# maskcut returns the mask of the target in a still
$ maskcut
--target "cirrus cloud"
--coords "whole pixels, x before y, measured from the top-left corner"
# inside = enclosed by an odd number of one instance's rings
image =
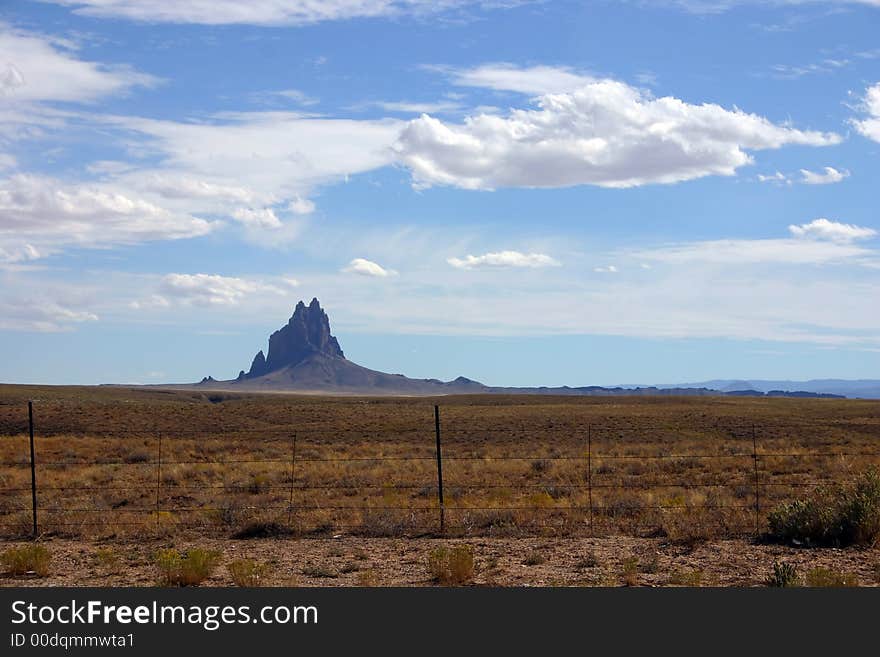
[[[488,2],[484,0],[303,0],[250,0],[246,3],[233,0],[45,0],[60,5],[73,7],[75,13],[93,17],[125,19],[133,21],[213,25],[299,26],[331,21],[427,14],[447,11],[474,5],[490,8],[494,6],[502,7],[517,3],[508,1]]]
[[[538,268],[554,266],[561,266],[559,262],[548,255],[539,253],[522,253],[518,251],[507,250],[499,252],[491,252],[479,256],[467,255],[463,258],[451,257],[447,259],[448,264],[458,269],[468,270],[475,269],[516,268]]]
[[[0,74],[0,89],[7,98],[24,102],[64,101],[69,102],[93,102],[103,97],[126,92],[135,87],[152,87],[159,83],[159,79],[123,65],[108,65],[83,60],[76,57],[75,47],[68,41],[15,28],[0,20],[0,62],[5,63],[5,69]]]

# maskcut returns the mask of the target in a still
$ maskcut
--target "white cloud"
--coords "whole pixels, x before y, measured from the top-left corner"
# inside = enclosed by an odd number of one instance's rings
[[[500,252],[488,253],[478,256],[468,255],[463,258],[453,257],[446,259],[449,264],[458,269],[523,268],[539,268],[561,265],[555,259],[545,254],[537,253],[524,253],[509,250]]]
[[[119,273],[122,290],[108,296],[116,308],[124,299],[126,308],[144,313],[159,313],[172,309],[176,318],[188,308],[194,313],[203,312],[205,308],[212,308],[222,313],[226,309],[243,307],[253,310],[275,307],[278,303],[287,304],[288,298],[300,284],[298,280],[289,276],[254,277],[250,276],[230,276],[200,273],[193,274],[171,273],[159,277],[152,275],[132,275]],[[138,296],[131,300],[133,290]]]
[[[542,95],[569,92],[595,82],[595,78],[576,72],[568,67],[537,66],[521,68],[508,63],[493,63],[472,68],[451,71],[453,82],[457,85],[491,89],[499,91],[511,91],[531,95]]]
[[[848,243],[859,240],[867,239],[877,236],[877,231],[870,228],[832,221],[825,218],[820,218],[808,223],[799,225],[790,225],[789,230],[793,236],[800,238],[808,238],[820,240],[827,240],[839,243]]]
[[[869,255],[869,251],[858,247],[829,242],[817,242],[788,239],[765,239],[763,240],[717,240],[666,247],[651,251],[641,251],[638,257],[673,264],[682,264],[692,262],[702,262],[727,265],[742,264],[770,263],[800,265],[815,264],[838,261],[858,256]]]
[[[118,18],[142,22],[190,23],[211,25],[240,24],[268,26],[296,26],[328,21],[434,13],[464,7],[470,4],[486,7],[505,6],[516,3],[500,1],[494,2],[467,0],[253,0],[246,2],[234,0],[46,0],[57,4],[74,7],[74,13],[103,18]]]
[[[241,278],[202,274],[183,274],[173,273],[165,276],[160,287],[163,298],[171,297],[179,302],[203,306],[230,306],[239,304],[247,295],[257,292],[263,287],[262,283]]]
[[[866,137],[875,141],[880,142],[880,81],[867,89],[862,106],[863,111],[867,114],[867,118],[860,120],[854,120],[853,124],[860,133]]]
[[[15,263],[28,261],[38,259],[42,257],[41,253],[32,245],[27,243],[20,246],[8,250],[0,246],[0,263]]]
[[[56,38],[16,29],[0,20],[0,63],[5,63],[5,68],[0,73],[0,87],[7,98],[22,102],[63,101],[80,102],[92,102],[104,97],[124,93],[137,86],[154,86],[159,79],[124,66],[110,66],[78,59],[70,43]]]
[[[396,271],[384,268],[378,264],[369,260],[361,258],[354,258],[342,271],[345,273],[351,273],[371,277],[383,278],[397,275]]]
[[[85,322],[98,321],[98,316],[91,312],[74,308],[42,295],[36,297],[0,299],[0,329],[43,332],[56,332],[68,330],[74,325]]]
[[[296,195],[290,202],[287,209],[294,214],[301,215],[305,215],[313,213],[315,209],[315,205],[313,201]]]
[[[805,184],[814,185],[836,184],[842,181],[850,175],[850,172],[846,170],[838,170],[832,167],[824,167],[823,172],[819,173],[804,169],[801,169],[800,172],[802,177],[801,182]]]
[[[105,185],[67,185],[50,178],[27,175],[17,175],[0,180],[0,246],[7,252],[29,247],[40,253],[70,246],[93,247],[135,244],[148,241],[190,238],[207,234],[217,225],[186,214],[177,214],[111,186]]]
[[[863,259],[873,255],[873,251],[848,243],[857,238],[843,239],[839,237],[846,229],[869,230],[840,224],[833,224],[830,228],[819,222],[828,220],[818,220],[802,226],[790,226],[789,230],[796,238],[760,239],[728,239],[681,243],[649,249],[630,251],[626,253],[634,258],[673,265],[701,263],[718,266],[781,265],[811,265],[831,263],[842,263],[856,259]],[[817,239],[802,239],[805,237],[814,237]]]
[[[138,172],[129,178],[132,182],[136,182],[137,188],[146,191],[154,193],[167,199],[209,199],[221,202],[231,202],[250,203],[256,201],[256,196],[254,192],[244,187],[233,185],[211,182],[193,177],[184,173],[156,172],[148,173]],[[123,163],[121,169],[114,169],[114,163],[103,162],[93,165],[94,172],[113,173],[124,173],[132,169],[132,165]]]
[[[721,13],[740,5],[772,6],[822,4],[829,5],[863,5],[869,7],[880,7],[880,0],[651,0],[652,4],[657,3],[679,8],[695,13]],[[640,3],[647,2],[647,0],[634,0]]]
[[[272,208],[261,208],[257,209],[245,208],[239,208],[233,211],[232,216],[235,220],[251,228],[269,229],[273,229],[282,227],[282,223],[275,214]]]
[[[606,266],[594,267],[594,272],[601,273],[618,273],[618,268],[614,265],[608,265]]]
[[[416,186],[451,185],[469,189],[492,189],[500,187],[550,188],[589,184],[607,187],[629,187],[653,183],[673,183],[713,175],[734,175],[737,169],[752,162],[749,151],[779,148],[791,144],[823,146],[839,143],[841,138],[835,134],[799,130],[738,109],[728,110],[714,104],[693,105],[672,97],[654,98],[638,89],[614,80],[598,80],[571,92],[541,96],[538,110],[512,110],[505,118],[483,114],[469,117],[462,124],[446,123],[426,115],[409,123],[394,146],[400,160],[410,168]]]
[[[459,103],[451,101],[421,102],[397,101],[377,101],[372,103],[367,103],[364,105],[371,105],[390,112],[410,114],[458,112],[462,107]]]
[[[251,112],[216,116],[201,122],[177,122],[128,117],[105,117],[105,123],[124,131],[135,147],[158,158],[158,164],[147,170],[135,170],[119,175],[116,180],[128,186],[161,196],[164,202],[175,201],[180,210],[230,214],[245,201],[252,206],[286,206],[295,214],[307,214],[315,208],[307,196],[317,186],[343,181],[348,176],[389,165],[395,160],[391,147],[399,133],[402,122],[391,120],[364,121],[307,117],[288,112]]]
[[[259,102],[265,102],[274,104],[278,101],[289,101],[295,104],[303,106],[310,106],[318,104],[319,100],[298,89],[285,89],[283,90],[259,92],[252,94],[252,98]]]
[[[779,185],[784,184],[791,185],[791,179],[783,173],[777,171],[773,174],[758,174],[757,178],[761,182],[770,183]]]

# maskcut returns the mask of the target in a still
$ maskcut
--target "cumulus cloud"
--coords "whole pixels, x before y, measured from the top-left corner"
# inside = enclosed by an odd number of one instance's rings
[[[0,20],[0,60],[5,67],[0,73],[0,89],[7,98],[27,102],[56,101],[91,102],[107,96],[123,93],[137,86],[153,86],[158,83],[158,79],[125,66],[111,66],[79,59],[70,43],[59,39],[14,28]]]
[[[866,137],[875,141],[880,142],[880,81],[867,89],[863,103],[862,108],[867,117],[861,120],[854,120],[852,123],[860,133]]]
[[[561,265],[558,261],[548,255],[539,253],[523,253],[516,251],[509,250],[499,252],[487,253],[479,256],[467,255],[463,258],[453,257],[447,259],[448,264],[458,269],[464,269],[468,270],[476,269],[511,268],[537,268]]]
[[[841,142],[840,135],[795,129],[737,109],[729,110],[714,104],[690,104],[673,97],[656,98],[624,83],[608,79],[591,82],[574,91],[540,96],[537,110],[513,109],[506,117],[483,114],[469,117],[461,124],[445,123],[426,114],[408,124],[394,146],[400,160],[411,169],[415,186],[448,185],[469,189],[492,189],[500,187],[552,188],[586,184],[622,188],[654,183],[673,183],[713,175],[734,175],[737,169],[752,162],[750,151],[780,148],[790,144],[825,146]]]
[[[608,265],[606,266],[594,267],[594,271],[598,273],[618,273],[618,268],[614,265]]]
[[[68,246],[97,247],[116,245],[127,245],[156,240],[172,240],[196,237],[209,233],[216,224],[185,214],[177,214],[107,185],[67,185],[51,178],[28,175],[16,175],[6,179],[0,179],[0,247],[7,251],[30,248],[37,252],[49,251]]]
[[[824,168],[823,172],[819,173],[804,169],[800,170],[802,183],[812,185],[822,185],[838,183],[849,177],[850,172],[846,170],[839,170],[829,166]]]
[[[371,277],[384,278],[398,275],[395,270],[387,269],[372,261],[361,258],[354,258],[342,271],[345,273],[351,273]]]
[[[189,23],[210,25],[241,24],[267,26],[297,26],[329,21],[433,13],[476,5],[487,7],[515,4],[508,1],[491,2],[470,0],[322,0],[318,2],[311,0],[250,0],[245,3],[235,0],[215,0],[208,2],[197,0],[45,0],[59,5],[72,6],[75,13],[94,17],[123,19],[146,22]]]
[[[833,242],[848,243],[871,238],[877,236],[877,231],[870,228],[832,221],[825,218],[819,218],[811,222],[799,225],[790,225],[789,230],[792,235],[799,238],[807,238],[821,240],[829,240]]]

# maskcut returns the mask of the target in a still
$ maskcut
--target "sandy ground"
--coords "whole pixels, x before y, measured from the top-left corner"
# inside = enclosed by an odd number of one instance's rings
[[[159,549],[173,547],[181,551],[193,546],[221,551],[221,563],[203,586],[233,586],[227,565],[234,560],[247,558],[268,564],[267,586],[433,586],[426,565],[429,553],[440,545],[469,544],[475,555],[474,585],[511,586],[663,586],[687,584],[705,586],[762,586],[776,561],[793,563],[801,574],[818,567],[857,576],[860,586],[880,586],[880,547],[869,549],[802,549],[737,540],[712,540],[688,546],[650,538],[478,538],[462,540],[342,537],[335,539],[276,539],[248,540],[200,539],[190,542],[85,542],[80,540],[50,539],[43,542],[53,556],[49,576],[42,578],[0,576],[0,586],[151,586],[159,580],[154,558]],[[24,543],[0,542],[0,551]]]

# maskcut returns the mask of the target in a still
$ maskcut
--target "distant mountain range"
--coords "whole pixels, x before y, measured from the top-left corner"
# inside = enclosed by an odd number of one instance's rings
[[[718,390],[726,393],[745,390],[753,390],[767,394],[771,394],[777,391],[801,391],[807,393],[830,394],[853,398],[880,399],[880,380],[867,379],[861,380],[826,379],[815,379],[804,381],[780,380],[731,380],[720,379],[695,383],[673,384],[656,386],[660,388],[700,388],[704,387]]]
[[[331,333],[329,319],[316,298],[307,306],[300,300],[286,325],[270,335],[267,355],[261,349],[254,357],[248,370],[241,370],[237,378],[229,380],[217,380],[208,375],[195,386],[206,389],[256,391],[285,391],[347,394],[424,395],[469,394],[541,394],[607,396],[626,395],[699,396],[712,395],[810,397],[841,397],[846,396],[880,398],[880,381],[843,381],[835,380],[803,382],[718,380],[691,384],[647,386],[523,387],[491,387],[462,376],[450,381],[435,379],[413,379],[400,374],[390,374],[366,368],[346,359],[337,339]]]

